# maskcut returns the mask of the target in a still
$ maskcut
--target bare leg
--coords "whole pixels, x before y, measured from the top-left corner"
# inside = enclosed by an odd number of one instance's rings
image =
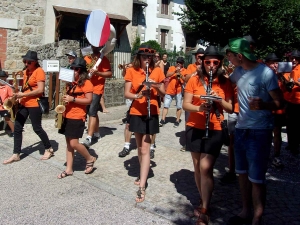
[[[5,117],[5,121],[10,128],[12,133],[14,132],[14,123],[11,121],[9,117]]]
[[[103,113],[108,113],[109,112],[106,107],[105,104],[103,95],[100,100],[100,104],[103,110]]]
[[[165,121],[166,116],[168,113],[168,108],[164,108],[162,114],[162,118],[161,119]]]
[[[131,137],[131,132],[129,130],[129,126],[128,122],[125,126],[124,133],[125,142],[128,142],[129,144]]]
[[[194,170],[194,175],[195,181],[198,191],[200,195],[201,196],[202,196],[201,191],[201,184],[200,167],[200,156],[201,154],[199,153],[191,152],[192,160],[193,160]]]
[[[213,171],[214,164],[216,159],[211,155],[202,153],[201,155],[200,162],[201,185],[202,202],[203,206],[201,206],[205,209],[208,209],[210,202],[212,194],[214,188],[214,184]]]
[[[93,117],[95,116],[89,116],[88,129],[88,135],[92,137],[94,133],[99,131],[99,121],[98,114],[97,116]]]
[[[68,174],[72,174],[73,172],[73,164],[74,154],[74,150],[71,146],[70,141],[71,143],[71,139],[66,137],[67,146],[66,153],[67,164],[65,172]]]
[[[177,109],[176,116],[176,122],[179,122],[180,120],[181,115],[182,111],[182,109]]]
[[[263,214],[266,200],[266,186],[263,184],[252,183],[252,196],[254,211],[254,215],[252,223],[252,225],[259,225]]]
[[[239,215],[240,217],[245,218],[250,217],[251,213],[251,183],[248,179],[248,174],[239,174],[239,183],[241,192],[242,202],[242,210]]]

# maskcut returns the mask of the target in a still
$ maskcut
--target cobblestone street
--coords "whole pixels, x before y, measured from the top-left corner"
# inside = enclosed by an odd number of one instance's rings
[[[164,127],[160,128],[160,134],[157,135],[155,157],[151,163],[145,202],[137,205],[138,208],[159,216],[176,224],[194,224],[196,219],[193,215],[193,206],[198,205],[199,195],[194,180],[192,160],[189,152],[181,152],[182,135],[184,131],[184,122],[181,122],[179,127],[175,128],[173,126],[175,111],[170,110]],[[85,162],[82,156],[75,154],[74,175],[61,180],[62,188],[75,180],[80,180],[87,185],[91,185],[127,202],[128,207],[136,207],[135,194],[137,187],[133,183],[139,172],[139,167],[134,137],[131,140],[131,151],[129,155],[123,158],[118,158],[118,152],[122,150],[124,141],[124,125],[120,125],[121,119],[126,110],[124,106],[109,108],[110,114],[100,114],[100,131],[102,139],[90,147],[90,152],[99,157],[95,164],[97,168],[91,175],[84,175]],[[281,158],[285,166],[281,170],[269,166],[267,177],[267,204],[264,216],[264,225],[288,224],[293,225],[300,224],[300,193],[299,189],[300,185],[299,174],[300,174],[299,157],[292,156],[285,148],[286,144],[286,133],[283,132],[284,141]],[[214,169],[215,187],[211,204],[211,224],[217,225],[226,224],[228,218],[238,213],[241,207],[240,194],[237,182],[230,185],[221,185],[219,180],[226,171],[227,161],[227,147],[224,146]],[[66,144],[63,136],[58,134],[52,119],[43,119],[43,126],[47,133],[56,152],[54,157],[45,162],[52,170],[43,171],[47,178],[47,182],[57,181],[56,175],[64,170]],[[26,124],[23,143],[23,155],[18,167],[22,168],[22,164],[32,157],[37,163],[44,148],[33,131],[30,124]],[[1,140],[0,144],[1,148],[0,157],[2,161],[12,153],[13,139],[0,131]],[[15,164],[5,166],[1,164],[1,170],[8,167],[11,175],[15,173]],[[33,177],[31,179],[39,179],[43,182],[44,177]],[[86,194],[83,190],[80,194],[84,196]],[[271,165],[272,153],[269,161]],[[28,211],[27,213],[36,213]]]

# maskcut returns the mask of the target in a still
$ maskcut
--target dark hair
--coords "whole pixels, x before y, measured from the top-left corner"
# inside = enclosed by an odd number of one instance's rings
[[[217,70],[216,73],[219,83],[222,84],[226,83],[227,78],[225,76],[225,72],[222,68],[223,61],[221,60]],[[203,75],[208,76],[207,72],[206,72],[204,64],[204,60],[202,60],[201,67],[200,66],[200,71],[197,72],[198,76],[199,76]]]
[[[134,58],[132,63],[133,67],[135,70],[139,70],[141,67],[140,56],[142,55],[138,54],[134,57]],[[154,65],[154,61],[152,58],[149,64],[149,68],[152,69],[154,68],[155,64]]]
[[[89,80],[89,78],[88,74],[86,70],[82,70],[82,68],[80,68],[80,71],[78,83],[78,87],[82,87],[85,83],[86,80]]]

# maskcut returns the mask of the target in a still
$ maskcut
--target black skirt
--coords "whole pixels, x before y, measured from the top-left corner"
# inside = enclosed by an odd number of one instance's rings
[[[159,133],[159,122],[158,115],[152,115],[150,119],[147,119],[147,116],[144,116],[130,115],[129,128],[130,131],[142,134],[154,134]]]
[[[72,119],[64,118],[63,125],[62,123],[61,129],[58,130],[58,133],[63,134],[67,137],[72,138],[82,138],[85,126],[85,122],[81,119]]]
[[[219,156],[223,143],[223,137],[222,130],[209,130],[209,132],[208,139],[202,139],[205,135],[205,130],[194,128],[195,127],[186,126],[186,150],[189,151],[199,153],[204,153],[212,155],[217,158]]]

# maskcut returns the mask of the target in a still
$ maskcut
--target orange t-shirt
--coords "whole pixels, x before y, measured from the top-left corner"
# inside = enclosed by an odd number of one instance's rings
[[[136,94],[141,84],[145,81],[146,77],[146,75],[143,69],[136,70],[132,67],[133,68],[128,68],[126,71],[125,78],[124,76],[125,81],[133,83],[130,92]],[[147,115],[147,98],[145,97],[140,98],[142,99],[137,99],[133,100],[132,106],[130,110],[130,115],[136,115],[140,116],[143,115]],[[159,115],[159,110],[157,98],[158,93],[157,92],[154,88],[151,88],[150,101],[150,109],[151,115]],[[165,76],[163,72],[160,68],[154,68],[152,72],[149,74],[149,78],[155,81],[156,82],[161,83],[165,80]],[[146,86],[145,88],[144,86],[142,90],[146,90]]]
[[[86,105],[82,105],[75,102],[77,101],[73,102],[69,102],[66,106],[66,109],[64,115],[65,118],[74,119],[81,119],[84,121],[85,121],[86,111]],[[92,93],[93,91],[93,86],[90,80],[86,80],[83,86],[79,87],[77,86],[77,82],[73,82],[71,87],[68,88],[68,92],[67,93],[71,96],[75,97],[77,99],[85,98],[85,94],[88,93]]]
[[[197,68],[197,66],[194,62],[193,64],[189,64],[187,68],[187,74],[191,74],[195,72],[196,72]]]
[[[218,78],[213,80],[212,86],[212,90],[218,93],[218,95],[224,99],[229,98],[233,98],[233,90],[231,82],[227,79],[225,83],[221,85],[218,81]],[[201,81],[200,80],[199,76],[195,76],[190,78],[185,88],[185,92],[195,95],[206,95],[206,91]],[[205,112],[191,112],[188,121],[185,125],[201,129],[205,129],[206,117]],[[222,130],[220,122],[217,118],[213,108],[212,106],[210,116],[209,130]],[[199,97],[193,97],[192,104],[198,106],[205,101],[200,99]],[[217,103],[215,103],[220,113],[220,118],[222,122],[224,118],[223,109],[221,105]],[[205,76],[204,80],[208,85],[208,80]]]
[[[99,95],[104,93],[104,90],[105,78],[102,77],[97,75],[93,75],[90,79],[94,87],[93,93]],[[111,71],[111,68],[109,60],[104,56],[99,66],[98,67],[98,71],[100,72],[104,72]],[[92,60],[89,56],[85,56],[84,59],[88,65],[89,64],[90,64]]]
[[[2,105],[7,98],[8,100],[8,98],[13,96],[13,92],[11,88],[9,86],[5,85],[0,85],[0,97],[1,99],[0,110],[6,110],[2,107],[4,106]]]
[[[37,83],[40,82],[45,82],[45,73],[41,67],[38,67],[29,77],[27,74],[27,70],[24,70],[23,73],[23,81],[25,82],[23,88],[22,87],[23,93],[27,93],[32,91],[30,89],[29,86],[26,84],[28,84],[31,86],[32,90],[36,90],[38,88]],[[20,102],[23,106],[28,107],[38,107],[38,105],[37,98],[42,96],[43,94],[42,92],[41,94],[34,96],[27,97],[23,97]]]
[[[300,87],[295,85],[294,86],[291,93],[290,94],[289,99],[288,101],[294,104],[300,104]],[[290,75],[293,80],[299,83],[300,81],[300,64],[296,66],[292,71]]]
[[[176,73],[169,77],[169,83],[166,92],[166,94],[171,95],[175,95],[181,93],[182,89],[181,85],[185,83],[184,82],[182,79],[178,79],[177,76],[177,74]],[[189,74],[187,72],[187,69],[183,68],[180,71],[181,75],[185,76],[185,75]],[[171,66],[168,71],[169,72],[174,72],[176,71],[176,67],[175,66]]]
[[[280,79],[278,79],[279,88],[280,88],[283,93],[284,99],[288,101],[288,99],[291,93],[286,91],[284,90],[286,90],[284,86],[284,85]],[[285,113],[285,109],[283,109],[285,108],[273,111],[274,114],[283,114]],[[289,80],[289,73],[285,73],[283,76],[288,80]]]

